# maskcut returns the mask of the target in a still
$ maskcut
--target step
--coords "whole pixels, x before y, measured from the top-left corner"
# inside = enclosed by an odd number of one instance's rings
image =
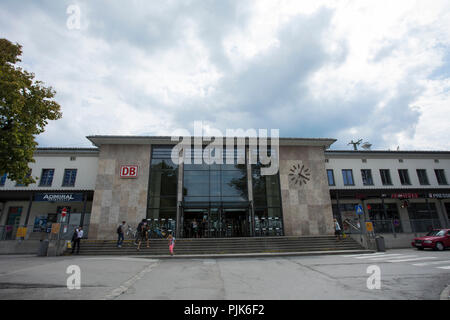
[[[263,237],[241,238],[212,238],[178,239],[175,246],[175,253],[179,255],[200,255],[223,254],[247,254],[270,253],[309,252],[315,251],[315,252],[365,250],[360,244],[350,237],[337,242],[335,236],[308,236],[306,237]],[[168,243],[167,239],[150,239],[150,248],[146,248],[146,241],[141,242],[141,250],[137,251],[133,240],[125,240],[123,244],[122,248],[117,248],[117,240],[82,240],[80,247],[80,254],[87,255],[149,255],[164,256],[168,254]],[[71,249],[67,249],[66,253],[71,252]]]

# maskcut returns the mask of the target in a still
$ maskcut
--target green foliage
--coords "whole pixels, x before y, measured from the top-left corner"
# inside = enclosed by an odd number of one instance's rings
[[[34,137],[43,132],[49,120],[56,120],[61,118],[60,105],[53,100],[56,93],[51,87],[45,87],[41,81],[34,80],[34,74],[26,71],[16,65],[22,53],[22,47],[18,44],[14,44],[6,39],[0,39],[0,175],[7,174],[9,179],[27,185],[36,181],[29,174],[30,170],[27,164],[34,162],[33,157],[37,144]]]

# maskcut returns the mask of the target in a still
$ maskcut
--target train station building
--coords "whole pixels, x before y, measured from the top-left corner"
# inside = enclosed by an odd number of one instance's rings
[[[450,227],[450,190],[449,185],[450,151],[341,151],[328,149],[337,140],[324,138],[280,138],[277,148],[268,147],[269,153],[278,159],[278,170],[273,175],[261,174],[267,166],[251,160],[255,151],[247,139],[243,147],[223,148],[223,159],[234,159],[232,163],[212,163],[204,160],[199,164],[194,158],[195,152],[203,153],[208,143],[177,153],[184,161],[174,162],[173,151],[177,143],[169,137],[143,136],[88,136],[93,148],[38,148],[35,154],[36,163],[31,163],[32,175],[38,178],[36,183],[24,187],[4,176],[0,179],[0,236],[2,240],[15,239],[17,227],[27,226],[27,239],[39,239],[52,223],[60,221],[63,207],[68,211],[68,235],[76,225],[84,225],[88,239],[116,239],[116,227],[122,220],[135,227],[141,219],[147,219],[152,226],[172,230],[179,238],[200,237],[245,237],[329,235],[334,233],[333,216],[339,221],[347,233],[355,233],[362,222],[372,221],[376,232],[404,242],[414,234],[425,232],[431,228]],[[365,214],[357,216],[354,208],[361,205]]]

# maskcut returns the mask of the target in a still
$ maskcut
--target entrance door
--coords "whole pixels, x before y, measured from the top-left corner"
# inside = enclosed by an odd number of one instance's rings
[[[248,214],[248,210],[244,209],[224,209],[222,217],[223,217],[224,229],[224,237],[245,237],[249,236],[249,227]]]
[[[208,236],[208,212],[205,208],[205,210],[184,210],[183,229],[183,236],[186,238],[202,238]]]
[[[22,207],[10,207],[7,219],[6,230],[6,240],[14,240],[18,228],[20,224],[21,215],[22,211]]]
[[[183,228],[182,233],[184,238],[202,238],[211,237],[215,238],[226,237],[245,237],[250,236],[249,223],[249,218],[248,209],[235,209],[212,208],[208,209],[185,209],[183,213]]]

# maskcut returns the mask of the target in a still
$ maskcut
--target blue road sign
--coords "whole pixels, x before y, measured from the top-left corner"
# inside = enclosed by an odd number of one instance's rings
[[[362,205],[358,205],[354,208],[356,209],[356,214],[360,215],[364,214],[363,208]]]

